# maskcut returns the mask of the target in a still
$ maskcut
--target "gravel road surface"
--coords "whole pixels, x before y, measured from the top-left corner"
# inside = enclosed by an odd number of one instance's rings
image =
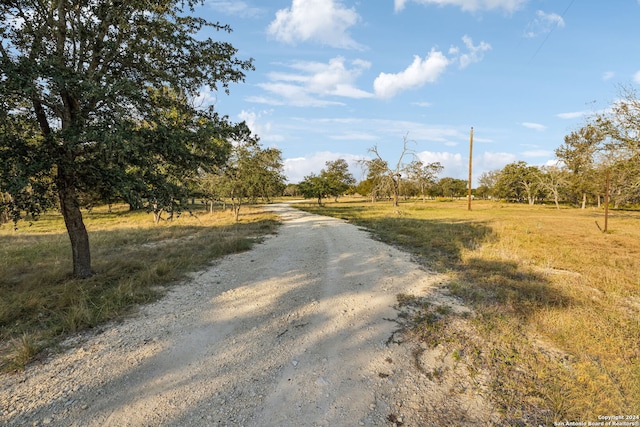
[[[434,380],[415,367],[418,353],[425,363],[447,365],[446,357],[405,344],[388,343],[398,327],[397,293],[424,295],[435,292],[444,278],[421,268],[406,254],[370,238],[367,232],[340,220],[301,212],[284,203],[268,207],[282,216],[283,224],[277,233],[247,252],[228,256],[168,292],[160,301],[142,307],[134,317],[67,339],[66,350],[28,368],[24,373],[0,376],[0,425],[17,426],[385,426],[393,425],[420,426],[460,424],[484,425],[491,415],[486,403],[475,388],[462,385],[452,399],[450,391],[456,382]],[[464,417],[448,421],[447,417],[462,413]]]

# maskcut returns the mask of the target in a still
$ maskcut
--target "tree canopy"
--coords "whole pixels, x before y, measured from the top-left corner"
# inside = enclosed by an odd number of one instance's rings
[[[316,198],[320,206],[323,198],[331,196],[336,199],[343,194],[357,182],[349,170],[348,163],[343,159],[338,159],[334,161],[329,161],[325,162],[326,168],[322,169],[319,175],[313,174],[304,177],[303,181],[298,184],[298,191],[306,198]]]
[[[345,159],[338,159],[334,161],[329,161],[325,162],[326,168],[321,171],[321,177],[327,180],[328,186],[328,195],[333,197],[337,200],[341,196],[347,192],[352,186],[356,184],[356,180],[355,179],[349,170],[349,166]]]
[[[246,201],[256,202],[259,198],[268,203],[272,197],[283,194],[285,178],[283,174],[283,163],[280,150],[273,148],[262,148],[259,144],[257,138],[251,135],[247,127],[245,138],[239,141],[235,141],[231,151],[230,158],[224,166],[218,168],[213,174],[205,175],[205,181],[213,178],[218,196],[230,198],[232,202],[232,208],[237,221],[241,205]]]
[[[586,124],[565,137],[565,142],[556,151],[556,155],[566,166],[570,172],[569,181],[573,196],[582,196],[582,207],[586,205],[587,195],[594,195],[598,200],[605,191],[607,174],[611,177],[610,194],[615,205],[640,202],[640,101],[635,90],[629,87],[622,87],[620,99],[602,112],[589,117]]]
[[[3,208],[16,219],[23,213],[37,214],[57,204],[62,212],[71,242],[74,274],[81,278],[92,274],[88,235],[80,211],[82,195],[94,191],[112,195],[143,197],[161,203],[172,203],[178,198],[181,181],[200,167],[208,167],[225,162],[230,140],[238,127],[210,109],[198,109],[194,101],[204,88],[228,92],[230,84],[244,81],[245,73],[253,68],[252,60],[239,60],[232,45],[199,36],[203,29],[230,31],[230,27],[188,15],[199,2],[192,0],[99,0],[93,1],[45,0],[0,2],[0,170],[0,186]]]
[[[540,196],[541,190],[539,175],[540,170],[536,167],[527,165],[523,160],[506,165],[501,171],[495,184],[494,191],[497,196],[509,200],[520,201],[527,200],[530,205],[533,205]]]

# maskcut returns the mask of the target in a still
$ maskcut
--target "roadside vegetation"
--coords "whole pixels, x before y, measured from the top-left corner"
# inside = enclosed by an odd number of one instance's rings
[[[319,173],[309,173],[300,183],[285,185],[283,154],[276,148],[264,148],[245,122],[235,123],[212,106],[201,105],[203,87],[220,94],[245,81],[245,74],[254,69],[254,59],[237,57],[238,50],[226,42],[198,38],[202,30],[227,34],[232,28],[194,16],[197,2],[162,0],[153,3],[134,1],[116,11],[104,2],[88,2],[80,11],[73,2],[30,2],[22,0],[1,3],[0,106],[0,368],[19,369],[62,336],[126,315],[138,303],[154,300],[168,284],[175,283],[224,254],[247,249],[253,241],[274,230],[276,218],[244,206],[285,194],[315,199],[305,209],[346,219],[371,230],[379,239],[408,249],[428,268],[451,275],[445,289],[474,309],[474,315],[460,319],[467,329],[452,328],[455,312],[429,306],[420,296],[400,295],[398,304],[416,308],[414,335],[424,341],[449,347],[455,360],[466,363],[472,373],[491,371],[493,396],[508,420],[530,424],[568,419],[597,421],[597,415],[640,414],[640,213],[620,209],[640,205],[640,101],[634,87],[621,88],[620,99],[569,134],[555,151],[556,165],[541,167],[518,161],[480,175],[474,197],[508,202],[476,202],[470,213],[458,199],[467,195],[467,181],[449,177],[438,178],[444,167],[421,156],[406,135],[397,162],[383,159],[376,145],[359,162],[367,175],[357,185],[345,159],[330,160]],[[209,206],[196,216],[187,215],[187,203],[198,197]],[[343,194],[361,194],[371,201],[336,203]],[[219,203],[230,205],[233,215],[212,212]],[[616,210],[602,223],[602,206]],[[372,203],[382,199],[393,200],[393,206]],[[581,210],[562,208],[581,205]]]
[[[127,205],[117,205],[109,212],[106,206],[93,209],[84,215],[88,227],[95,260],[93,264],[93,275],[85,280],[73,276],[73,267],[69,254],[71,250],[62,215],[54,213],[48,214],[33,222],[19,222],[16,230],[11,223],[0,226],[0,338],[0,365],[4,371],[21,369],[44,349],[58,342],[67,334],[95,327],[107,321],[121,318],[132,312],[137,304],[149,302],[161,296],[168,286],[179,283],[191,272],[204,268],[221,256],[248,249],[267,234],[273,233],[278,223],[276,216],[253,207],[246,208],[239,216],[218,210],[213,213],[200,209],[192,209],[193,215],[186,212],[170,221],[155,223],[152,214],[144,211],[129,211]]]
[[[639,212],[615,211],[610,218],[610,231],[603,234],[594,223],[603,216],[598,208],[584,210],[486,201],[474,202],[472,211],[466,211],[466,201],[401,202],[399,207],[353,199],[339,203],[327,203],[322,207],[312,203],[296,205],[310,212],[342,218],[371,231],[376,238],[409,251],[428,269],[449,274],[441,290],[460,299],[473,310],[472,316],[461,316],[446,308],[430,304],[428,296],[398,295],[399,306],[411,305],[415,314],[409,334],[433,347],[443,345],[453,359],[466,364],[471,374],[489,373],[492,398],[508,421],[516,424],[550,424],[554,421],[597,421],[599,415],[640,413],[640,244]]]

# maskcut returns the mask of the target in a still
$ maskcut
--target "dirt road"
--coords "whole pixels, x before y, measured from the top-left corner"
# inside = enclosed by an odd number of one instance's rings
[[[398,324],[393,321],[399,314],[394,308],[397,293],[422,294],[431,292],[443,278],[419,268],[403,253],[369,238],[367,233],[343,221],[304,213],[283,204],[270,206],[282,216],[283,224],[278,233],[250,251],[228,257],[171,290],[165,298],[142,308],[136,317],[66,341],[69,349],[44,363],[28,367],[24,374],[0,376],[0,425],[105,426],[271,426],[445,425],[447,398],[436,395],[441,388],[415,367],[415,351],[408,345],[387,344]],[[472,424],[486,416],[483,400],[472,392],[462,392],[466,420]]]

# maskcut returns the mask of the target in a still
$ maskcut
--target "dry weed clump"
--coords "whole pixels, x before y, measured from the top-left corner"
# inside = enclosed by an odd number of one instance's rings
[[[26,333],[23,333],[21,337],[13,338],[4,346],[5,348],[0,347],[1,351],[0,362],[0,370],[15,371],[22,371],[26,366],[40,350],[40,347],[34,335]]]

